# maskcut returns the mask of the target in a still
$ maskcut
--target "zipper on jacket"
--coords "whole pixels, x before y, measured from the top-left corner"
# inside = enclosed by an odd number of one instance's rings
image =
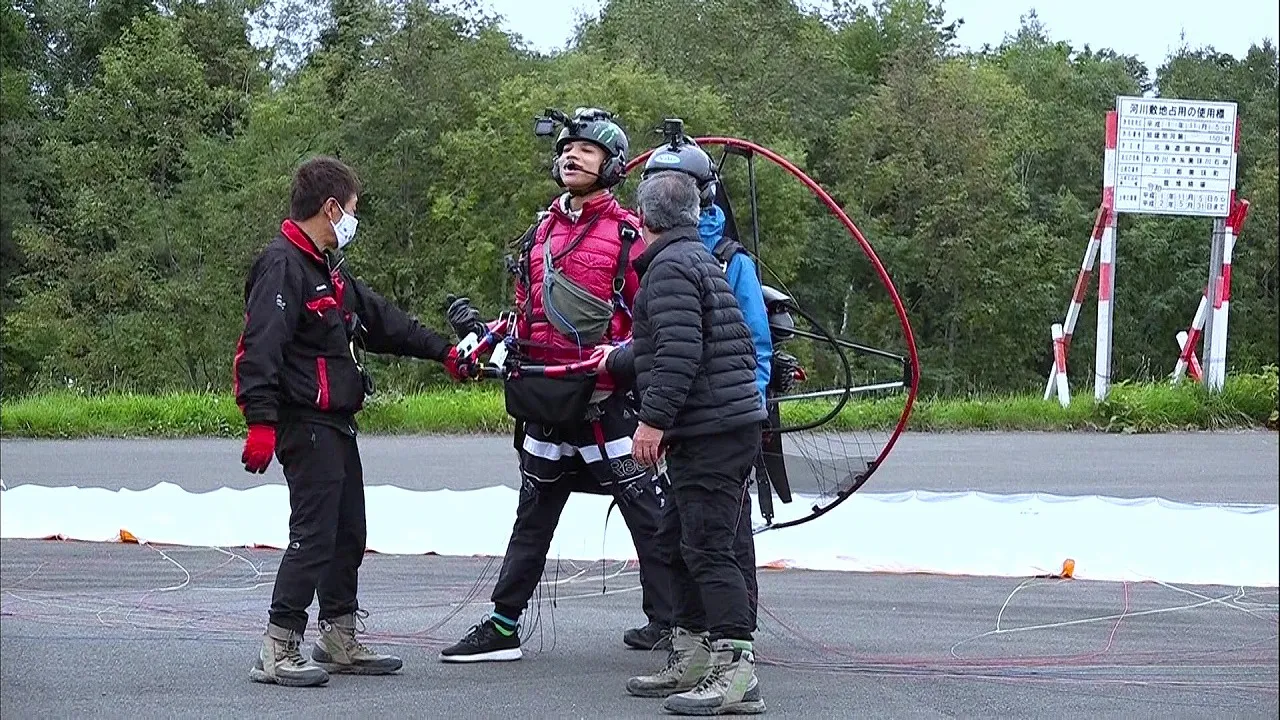
[[[318,386],[316,404],[320,410],[327,410],[329,406],[329,385],[327,375],[327,362],[325,357],[316,357],[316,369]]]

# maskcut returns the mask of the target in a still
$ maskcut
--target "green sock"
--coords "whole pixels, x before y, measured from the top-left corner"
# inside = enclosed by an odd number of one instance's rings
[[[510,619],[496,612],[490,612],[490,618],[498,632],[503,635],[508,637],[514,634],[518,628],[518,621]]]

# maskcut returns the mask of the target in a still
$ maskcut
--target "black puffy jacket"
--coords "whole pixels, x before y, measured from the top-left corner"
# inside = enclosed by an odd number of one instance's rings
[[[718,261],[708,252],[695,227],[673,229],[659,236],[634,263],[641,280],[633,311],[633,343],[612,353],[605,369],[622,385],[634,385],[639,402],[639,420],[663,431],[667,439],[722,433],[767,418],[755,382],[755,350],[753,337]]]
[[[364,379],[352,353],[348,331],[353,315],[363,327],[363,346],[370,352],[403,355],[440,361],[446,357],[451,344],[352,277],[341,267],[331,268],[332,255],[322,255],[296,224],[286,220],[279,235],[263,250],[251,268],[245,287],[245,322],[233,362],[234,394],[248,424],[274,424],[289,417],[330,422],[341,427],[352,425],[352,416],[362,408],[365,395]]]

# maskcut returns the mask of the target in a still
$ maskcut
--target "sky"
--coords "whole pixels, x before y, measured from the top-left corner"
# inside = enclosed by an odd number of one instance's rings
[[[1108,47],[1125,54],[1136,54],[1153,74],[1169,53],[1185,42],[1193,48],[1206,45],[1242,58],[1251,45],[1270,38],[1275,45],[1280,17],[1277,0],[1218,0],[1195,2],[1191,0],[975,0],[944,0],[942,7],[949,20],[964,19],[957,38],[960,45],[977,50],[985,43],[997,46],[1006,35],[1017,31],[1020,17],[1034,8],[1050,39],[1069,41],[1076,49],[1088,44],[1095,50]],[[523,36],[533,47],[547,51],[562,48],[572,35],[576,12],[598,13],[601,0],[484,0],[494,11],[506,17],[506,28]]]

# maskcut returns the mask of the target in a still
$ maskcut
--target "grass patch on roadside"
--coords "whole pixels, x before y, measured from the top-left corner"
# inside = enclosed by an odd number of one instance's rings
[[[1003,395],[954,398],[917,398],[908,427],[916,431],[960,431],[964,430],[1149,432],[1277,427],[1277,372],[1271,367],[1265,373],[1229,376],[1222,393],[1213,394],[1197,383],[1117,383],[1105,403],[1095,403],[1090,389],[1076,395],[1065,409],[1054,398],[1046,402],[1038,395]],[[96,396],[60,393],[7,401],[0,408],[0,426],[6,438],[243,436],[245,429],[241,414],[230,395],[196,393],[160,395],[111,394]],[[512,426],[498,388],[488,387],[445,388],[417,394],[382,393],[372,398],[358,419],[363,432],[378,434],[454,434],[509,432]],[[837,418],[824,427],[834,430],[889,430],[897,424],[904,398],[900,396],[877,400],[851,399]],[[830,405],[798,402],[783,405],[787,423],[815,419],[827,413]]]

